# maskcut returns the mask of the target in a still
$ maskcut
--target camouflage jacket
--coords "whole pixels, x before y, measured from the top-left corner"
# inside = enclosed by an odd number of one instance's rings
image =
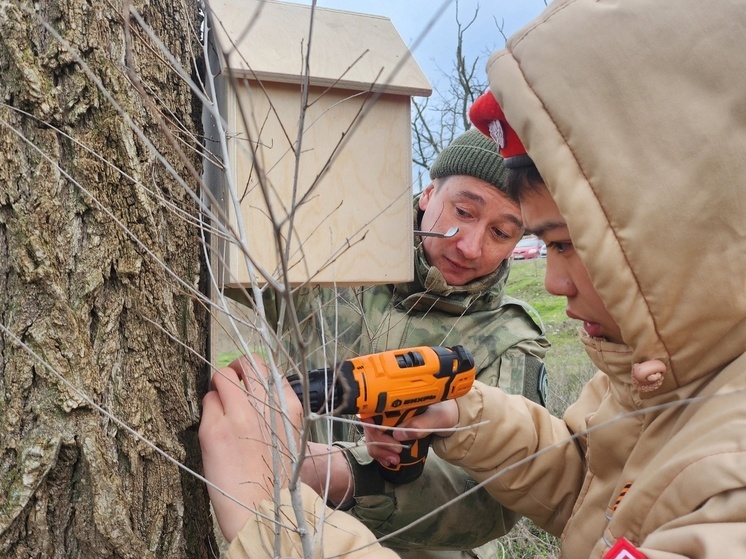
[[[348,288],[306,288],[295,293],[294,302],[301,328],[306,368],[329,366],[346,358],[393,349],[425,345],[453,346],[460,343],[474,355],[478,380],[513,394],[522,394],[542,404],[547,387],[542,358],[549,346],[536,311],[524,302],[505,296],[503,292],[511,264],[506,260],[494,273],[463,286],[448,286],[437,269],[429,266],[420,245],[416,252],[416,278],[411,283]],[[359,440],[361,435],[346,423],[332,422],[331,418],[316,424],[313,436],[317,442],[327,442],[346,447],[355,478],[355,501],[349,512],[362,521],[379,537],[403,527],[468,490],[475,482],[461,470],[430,453],[422,477],[409,485],[395,485],[384,481]],[[402,553],[411,549],[416,557],[452,557],[473,556],[471,552],[428,555],[423,548],[461,550],[488,542],[507,533],[519,517],[500,506],[482,489],[384,543]],[[292,368],[304,361],[299,343],[286,338],[283,342]],[[269,299],[267,307],[279,311],[277,302]],[[289,333],[286,322],[283,331]]]

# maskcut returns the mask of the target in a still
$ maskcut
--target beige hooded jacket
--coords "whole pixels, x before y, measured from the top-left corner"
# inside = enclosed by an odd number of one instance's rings
[[[540,410],[523,405],[537,429],[527,434],[514,410],[524,404],[492,391],[476,391],[460,404],[462,425],[488,420],[488,426],[443,439],[436,450],[475,473],[476,480],[504,471],[488,486],[494,497],[562,537],[563,555],[568,558],[601,558],[620,537],[628,539],[650,559],[746,557],[746,218],[746,2],[731,0],[613,0],[558,0],[489,60],[488,73],[491,89],[546,182],[568,224],[573,242],[609,312],[620,326],[628,347],[584,339],[590,356],[601,370],[561,421],[552,421]],[[631,382],[631,364],[660,360],[667,368],[661,388],[641,394]],[[532,451],[540,455],[505,472],[505,468]]]
[[[535,21],[511,39],[506,49],[493,55],[488,66],[490,86],[549,187],[569,225],[574,244],[606,306],[619,325],[628,347],[586,339],[584,343],[600,370],[561,421],[527,400],[479,385],[459,402],[461,425],[481,425],[436,441],[434,449],[486,484],[493,497],[562,537],[563,556],[568,559],[601,558],[620,537],[630,540],[649,559],[746,557],[746,178],[746,2],[742,0],[557,0]],[[335,512],[317,556],[387,557],[390,552],[374,546],[358,555],[344,554],[372,539],[354,520]],[[265,557],[274,524],[258,520],[249,522],[231,550],[236,556]],[[643,395],[631,384],[631,365],[657,359],[666,365],[663,386]],[[318,503],[306,516],[312,521],[324,508]],[[295,535],[284,532],[291,554]]]

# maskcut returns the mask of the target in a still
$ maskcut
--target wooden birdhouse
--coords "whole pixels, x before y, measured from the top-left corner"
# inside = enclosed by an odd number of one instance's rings
[[[220,235],[220,254],[225,263],[222,285],[229,288],[249,285],[249,261],[255,264],[259,283],[286,273],[292,284],[355,285],[407,281],[413,278],[413,227],[411,140],[411,96],[429,96],[432,88],[388,18],[281,2],[254,0],[210,0],[207,22],[209,43],[208,74],[218,102],[220,119],[206,110],[205,130],[214,157],[205,174],[217,202],[213,213],[230,224],[230,236]]]

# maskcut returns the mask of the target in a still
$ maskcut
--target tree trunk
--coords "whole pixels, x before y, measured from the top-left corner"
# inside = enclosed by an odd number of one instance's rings
[[[197,182],[173,147],[180,144],[199,173],[198,141],[199,113],[190,91],[140,25],[130,15],[127,1],[26,0],[0,3],[0,152],[4,161],[0,170],[0,557],[55,557],[146,558],[215,556],[209,509],[203,484],[126,429],[122,422],[180,463],[198,471],[200,454],[196,435],[202,391],[206,388],[207,369],[203,364],[206,336],[205,313],[198,298],[202,272],[200,239],[195,220],[199,209],[134,129],[138,128],[195,191]],[[134,0],[130,3],[188,73],[195,71],[194,53],[200,53],[198,7],[194,1]],[[133,121],[132,127],[85,71],[86,65]],[[170,142],[166,129],[179,140]]]

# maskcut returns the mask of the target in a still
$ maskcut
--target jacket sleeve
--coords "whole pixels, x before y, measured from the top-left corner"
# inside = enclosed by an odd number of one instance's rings
[[[312,557],[341,557],[345,559],[394,559],[398,556],[393,551],[383,548],[363,525],[351,516],[339,511],[333,511],[324,505],[314,491],[305,485],[301,485],[301,493],[309,544],[313,549]],[[279,512],[280,524],[274,522],[275,514],[275,504],[268,499],[261,503],[256,515],[246,523],[231,544],[227,554],[228,559],[270,559],[275,557],[298,558],[305,557],[296,519],[291,503],[289,490],[285,489],[281,492],[281,501]]]
[[[436,437],[432,447],[440,456],[463,468],[475,479],[483,483],[491,495],[505,506],[530,518],[539,526],[555,535],[560,535],[570,515],[581,488],[585,470],[584,441],[574,438],[572,433],[582,431],[582,424],[571,429],[565,421],[551,416],[547,410],[521,396],[509,396],[501,390],[476,382],[471,391],[457,401],[459,409],[459,427],[472,427],[454,433],[448,437]],[[574,422],[582,422],[586,416],[586,411],[594,409],[599,396],[592,387],[586,387],[587,397],[568,411]]]

